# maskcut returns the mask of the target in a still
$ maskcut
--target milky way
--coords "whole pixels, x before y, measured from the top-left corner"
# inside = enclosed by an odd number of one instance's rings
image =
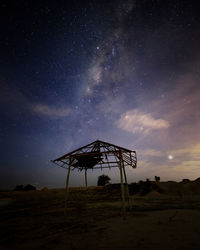
[[[127,169],[129,182],[148,178],[153,179],[155,175],[160,176],[162,180],[180,180],[184,178],[194,179],[199,177],[200,163],[200,89],[199,85],[200,75],[200,58],[199,54],[200,34],[200,17],[196,1],[131,1],[77,1],[48,1],[44,3],[31,3],[27,1],[1,2],[1,25],[2,35],[0,47],[1,52],[0,65],[0,138],[1,146],[0,150],[1,188],[12,188],[17,184],[31,183],[38,186],[47,186],[51,187],[64,186],[66,171],[53,166],[49,161],[65,153],[98,139],[138,151],[138,169]],[[72,186],[82,186],[84,178],[81,173],[73,172],[71,182]],[[99,173],[90,172],[89,177],[89,184],[95,186]],[[108,172],[112,182],[119,182],[119,171]]]

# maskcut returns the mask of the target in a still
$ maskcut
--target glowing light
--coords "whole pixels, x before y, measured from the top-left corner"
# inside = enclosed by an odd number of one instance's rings
[[[172,155],[168,155],[168,159],[171,160],[174,158]]]
[[[89,87],[87,87],[86,90],[87,93],[90,93],[91,92],[91,88]]]

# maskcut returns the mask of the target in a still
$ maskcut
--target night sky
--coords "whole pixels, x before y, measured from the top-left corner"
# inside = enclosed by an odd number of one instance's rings
[[[155,175],[160,176],[161,181],[170,180],[179,181],[184,178],[195,179],[200,177],[200,21],[198,1],[131,0],[127,1],[19,1],[1,1],[0,6],[0,131],[0,189],[13,188],[18,184],[31,184],[41,187],[65,187],[66,170],[58,167],[49,161],[98,139],[137,151],[138,161],[138,169],[127,168],[129,183],[148,178],[153,180]],[[88,173],[89,185],[95,185],[99,174],[109,174],[112,182],[119,182],[119,170]],[[84,186],[84,173],[73,171],[70,184],[74,186]]]

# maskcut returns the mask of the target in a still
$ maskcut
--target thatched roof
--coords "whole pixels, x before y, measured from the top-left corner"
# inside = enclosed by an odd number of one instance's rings
[[[122,159],[124,166],[130,166],[136,168],[137,159],[136,158],[136,152],[113,144],[98,140],[77,149],[62,156],[52,161],[54,163],[62,167],[66,168],[70,165],[75,169],[83,170],[84,169],[92,169],[118,167],[119,165],[120,158]]]

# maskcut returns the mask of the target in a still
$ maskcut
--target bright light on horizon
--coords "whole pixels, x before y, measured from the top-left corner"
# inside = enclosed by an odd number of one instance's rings
[[[171,155],[168,155],[168,159],[171,160],[175,158]]]

